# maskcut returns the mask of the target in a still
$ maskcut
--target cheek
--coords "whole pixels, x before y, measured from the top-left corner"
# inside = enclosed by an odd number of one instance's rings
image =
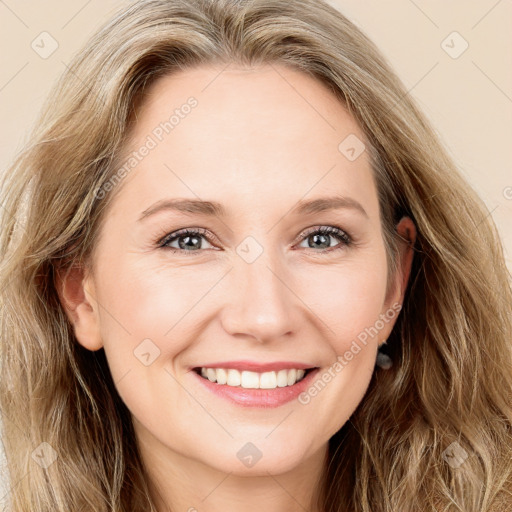
[[[312,302],[317,305],[312,308],[328,327],[324,328],[325,338],[331,353],[330,362],[299,398],[299,403],[314,414],[317,422],[324,426],[324,432],[333,435],[347,421],[363,398],[375,369],[376,345],[373,328],[379,320],[385,295],[386,276],[384,269],[376,263],[359,269],[354,266],[325,275],[328,289],[324,288],[309,296]]]
[[[226,271],[222,266],[200,265],[177,267],[176,263],[169,263],[164,259],[156,264],[152,262],[144,264],[139,260],[123,259],[119,258],[114,268],[107,272],[105,267],[99,278],[101,296],[99,302],[104,306],[101,311],[102,337],[105,343],[105,350],[112,355],[113,373],[118,365],[123,368],[131,362],[141,343],[151,349],[151,341],[155,346],[152,350],[167,359],[175,356],[185,349],[201,323],[208,319],[214,303],[209,296]]]
[[[347,345],[378,320],[385,300],[387,273],[385,262],[380,258],[367,259],[365,263],[362,258],[331,268],[318,269],[308,273],[304,277],[297,281],[294,290],[322,322],[317,325],[321,325],[326,337],[338,354],[345,350]]]

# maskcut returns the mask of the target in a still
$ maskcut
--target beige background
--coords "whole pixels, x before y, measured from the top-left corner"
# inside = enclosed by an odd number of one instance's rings
[[[390,1],[330,0],[335,5],[369,35],[380,48],[437,129],[445,144],[469,181],[484,200],[501,233],[506,252],[508,267],[512,269],[512,68],[511,0],[444,0],[396,0]],[[62,72],[74,53],[83,45],[97,26],[119,6],[127,2],[119,0],[82,0],[54,1],[0,0],[0,107],[2,115],[0,129],[0,169],[4,169],[26,141],[28,129],[51,85]],[[32,44],[42,46],[41,37],[47,38],[45,48],[50,48],[50,36],[59,46],[48,58],[43,58],[32,48]],[[453,58],[444,50],[459,53],[465,40],[469,46],[458,58]],[[0,487],[0,505],[7,490]],[[443,41],[456,30],[461,37],[451,35],[443,45]],[[49,36],[41,36],[41,32],[49,32]]]

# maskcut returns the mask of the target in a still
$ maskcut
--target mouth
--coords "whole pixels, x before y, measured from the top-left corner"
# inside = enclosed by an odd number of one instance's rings
[[[312,372],[318,369],[318,367],[304,368],[286,368],[270,371],[260,372],[230,368],[194,367],[193,371],[202,378],[214,384],[236,388],[249,389],[263,389],[270,390],[280,388],[292,387],[306,378]]]

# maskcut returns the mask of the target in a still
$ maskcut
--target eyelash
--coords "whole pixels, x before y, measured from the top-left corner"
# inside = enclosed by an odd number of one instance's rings
[[[313,248],[305,248],[321,254],[345,249],[353,244],[351,236],[341,229],[333,226],[319,226],[310,229],[303,233],[300,241],[314,234],[330,235],[339,239],[341,243],[339,245],[325,249],[317,250]],[[202,252],[204,250],[183,250],[165,245],[177,239],[188,235],[193,236],[200,235],[206,238],[209,243],[213,245],[211,240],[208,239],[208,231],[202,228],[186,228],[170,233],[157,242],[157,247],[175,253],[179,252],[191,257],[194,253]]]

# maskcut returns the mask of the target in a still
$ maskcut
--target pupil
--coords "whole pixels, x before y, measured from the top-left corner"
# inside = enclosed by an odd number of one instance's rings
[[[198,240],[199,242],[199,237],[195,236],[187,235],[183,237],[180,240],[179,244],[182,249],[189,248],[194,248],[194,244],[190,242],[193,240],[197,243]],[[184,241],[186,242],[181,242],[182,239],[186,240]]]
[[[316,234],[312,237],[315,244],[320,241],[320,245],[322,245],[323,243],[327,246],[325,247],[329,247],[328,238],[328,236],[324,234]]]

